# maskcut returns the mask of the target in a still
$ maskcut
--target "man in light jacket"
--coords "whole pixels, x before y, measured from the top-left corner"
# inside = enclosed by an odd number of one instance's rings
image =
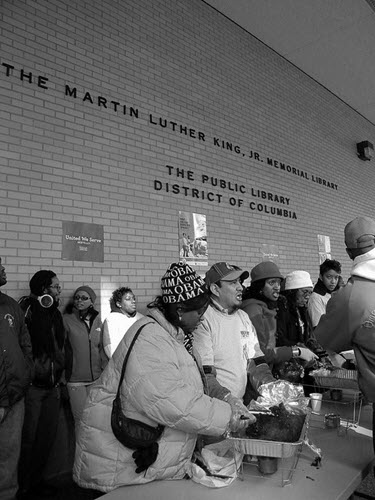
[[[375,403],[375,220],[368,217],[357,217],[345,226],[345,238],[346,250],[349,256],[353,261],[353,265],[348,283],[333,295],[327,305],[327,312],[321,319],[314,332],[317,339],[324,348],[338,352],[353,348],[357,362],[359,387],[369,402]],[[375,416],[373,416],[373,436],[375,436]]]

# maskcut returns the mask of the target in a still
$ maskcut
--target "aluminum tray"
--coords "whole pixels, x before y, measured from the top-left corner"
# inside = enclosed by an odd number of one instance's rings
[[[311,413],[309,410],[302,428],[299,440],[293,443],[244,438],[229,437],[227,438],[230,442],[235,450],[241,453],[250,455],[280,458],[287,458],[292,457],[303,443],[307,431],[309,418]]]
[[[327,388],[331,388],[350,389],[359,390],[358,381],[358,372],[355,370],[338,369],[338,370],[333,371],[330,375],[324,376],[313,375],[315,381],[317,385],[323,387]]]

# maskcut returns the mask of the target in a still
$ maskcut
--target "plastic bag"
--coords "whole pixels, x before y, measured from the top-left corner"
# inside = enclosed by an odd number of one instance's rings
[[[243,454],[234,450],[230,443],[229,444],[226,440],[203,447],[200,453],[195,452],[191,469],[190,476],[193,481],[208,487],[215,488],[224,487],[230,485],[236,478],[238,465],[242,463]]]

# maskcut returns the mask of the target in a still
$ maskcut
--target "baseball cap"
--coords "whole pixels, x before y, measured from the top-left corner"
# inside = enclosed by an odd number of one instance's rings
[[[210,287],[210,285],[222,280],[225,281],[231,281],[236,280],[239,278],[243,281],[249,277],[249,271],[243,271],[240,267],[230,264],[226,262],[218,262],[211,267],[206,273],[205,278],[207,287]]]
[[[375,245],[375,220],[368,217],[363,217],[361,216],[356,218],[347,224],[344,231],[345,237],[345,244],[348,249],[357,249],[370,247]]]

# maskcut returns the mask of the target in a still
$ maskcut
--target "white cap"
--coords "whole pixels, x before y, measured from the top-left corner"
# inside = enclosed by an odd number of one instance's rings
[[[285,290],[289,290],[302,288],[309,287],[313,287],[313,284],[311,280],[310,274],[305,271],[297,270],[289,273],[285,276]]]

